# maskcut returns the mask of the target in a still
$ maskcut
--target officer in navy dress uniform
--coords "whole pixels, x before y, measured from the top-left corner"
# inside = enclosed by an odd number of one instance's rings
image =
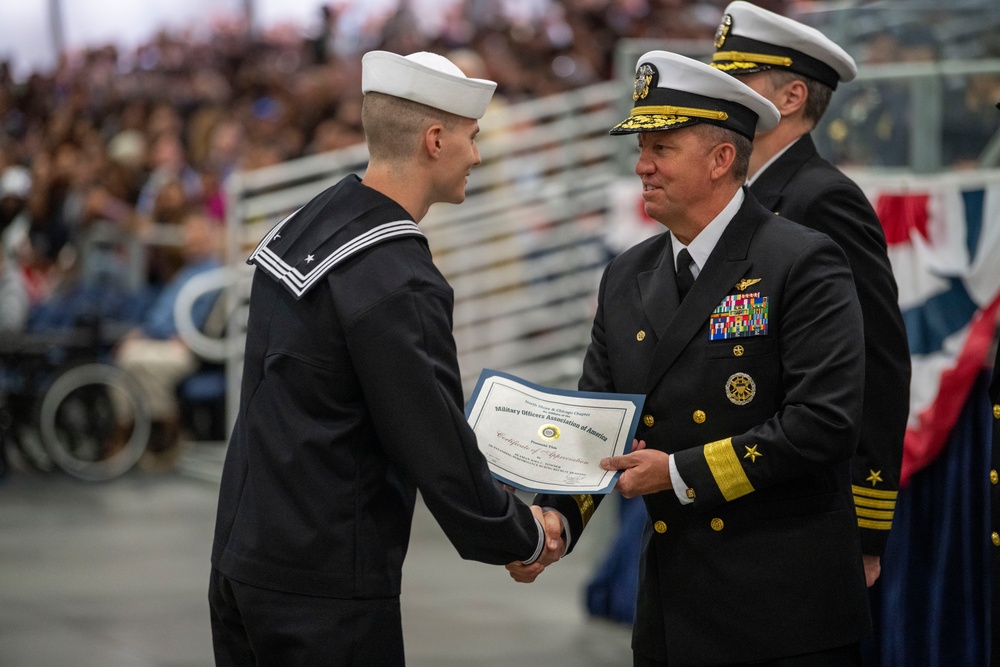
[[[989,472],[990,496],[990,519],[991,531],[990,540],[992,552],[992,567],[991,632],[991,665],[1000,667],[1000,345],[998,345],[994,362],[991,382],[988,391],[992,413],[992,434],[991,467]],[[1000,111],[1000,101],[995,106]]]
[[[992,413],[992,435],[991,468],[989,472],[990,494],[990,513],[991,531],[990,540],[993,566],[992,570],[991,635],[991,665],[1000,666],[1000,346],[998,346],[989,391],[989,396]]]
[[[864,363],[861,313],[847,260],[839,246],[825,235],[792,222],[761,206],[743,185],[755,131],[775,127],[779,115],[773,105],[734,78],[695,60],[653,50],[637,62],[631,117],[614,127],[612,134],[637,134],[639,153],[635,171],[641,177],[645,210],[669,230],[628,250],[610,262],[601,280],[597,309],[579,386],[580,390],[645,394],[646,401],[638,432],[639,450],[601,462],[606,469],[624,470],[617,486],[624,496],[643,496],[649,517],[645,530],[632,646],[634,665],[852,665],[859,661],[859,642],[871,627],[849,471],[859,430]],[[603,495],[545,495],[534,501],[561,514],[572,550]],[[507,566],[515,580],[532,581],[520,568]]]
[[[761,204],[782,216],[827,234],[841,246],[850,262],[863,314],[866,357],[863,416],[859,443],[850,469],[868,586],[878,579],[897,498],[904,437],[909,410],[910,360],[905,328],[898,302],[898,291],[887,254],[884,231],[868,199],[854,182],[818,154],[809,133],[820,120],[838,83],[853,80],[857,70],[852,57],[816,29],[745,2],[729,3],[717,34],[712,66],[733,75],[775,104],[782,116],[776,129],[756,133],[747,186]]]
[[[467,175],[479,161],[475,137],[496,83],[467,77],[449,60],[427,52],[405,56],[376,51],[363,56],[363,119],[371,159],[363,181],[351,174],[272,228],[248,260],[254,267],[239,413],[227,453],[220,491],[209,594],[216,659],[219,665],[404,665],[399,599],[401,570],[408,543],[416,489],[462,557],[499,565],[519,560],[539,568],[558,551],[559,522],[544,552],[541,508],[530,508],[495,484],[464,415],[464,402],[452,331],[453,291],[433,263],[429,247],[417,224],[434,202],[461,203]]]

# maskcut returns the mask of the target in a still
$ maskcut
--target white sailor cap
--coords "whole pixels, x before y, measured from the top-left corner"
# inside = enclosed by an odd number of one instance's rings
[[[413,101],[466,118],[479,119],[484,115],[497,84],[493,81],[466,77],[460,69],[445,57],[429,52],[419,52],[404,56],[384,51],[371,51],[364,55],[362,61],[362,93],[377,92]]]
[[[779,112],[769,101],[735,78],[696,60],[667,51],[649,51],[638,60],[632,96],[634,104],[629,118],[612,128],[611,135],[674,129],[701,123],[707,123],[731,129],[751,139],[757,130],[766,131],[775,128],[780,118]]]
[[[818,81],[834,89],[840,81],[847,82],[855,78],[857,71],[855,61],[847,52],[816,29],[741,0],[737,0],[728,4],[716,34],[712,66],[733,75],[752,73],[774,68],[784,68]]]

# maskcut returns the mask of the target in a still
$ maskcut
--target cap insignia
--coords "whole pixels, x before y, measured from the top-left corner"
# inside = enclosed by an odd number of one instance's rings
[[[714,47],[717,49],[721,48],[724,44],[727,37],[732,28],[733,22],[732,16],[729,14],[725,14],[722,19],[715,35]]]
[[[634,84],[633,97],[633,101],[637,101],[641,99],[645,99],[649,92],[650,86],[657,71],[652,64],[644,63],[637,70]]]

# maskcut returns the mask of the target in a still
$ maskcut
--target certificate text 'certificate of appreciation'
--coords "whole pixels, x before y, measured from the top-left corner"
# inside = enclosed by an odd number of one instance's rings
[[[550,493],[609,493],[620,472],[601,470],[600,459],[629,452],[644,399],[643,395],[583,392],[545,388],[497,371],[484,369],[467,407],[467,416],[492,473],[500,481],[526,491]]]

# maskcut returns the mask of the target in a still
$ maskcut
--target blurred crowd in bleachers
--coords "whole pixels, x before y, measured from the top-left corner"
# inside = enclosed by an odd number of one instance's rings
[[[720,9],[713,4],[686,0],[567,0],[527,3],[471,1],[454,3],[431,34],[403,1],[397,10],[374,18],[350,39],[337,38],[337,10],[321,7],[322,26],[311,35],[285,27],[268,31],[251,31],[239,20],[214,24],[207,36],[165,32],[129,53],[111,44],[64,56],[55,71],[35,73],[23,81],[13,81],[8,67],[0,65],[0,215],[4,250],[3,289],[8,295],[17,292],[18,273],[24,294],[5,298],[0,328],[52,325],[53,317],[35,317],[44,302],[75,289],[81,280],[102,280],[105,287],[155,288],[166,283],[182,262],[172,227],[194,208],[221,227],[226,213],[225,182],[235,170],[250,170],[360,142],[360,56],[371,48],[403,53],[430,50],[451,55],[467,72],[499,81],[498,98],[511,102],[545,95],[611,78],[614,44],[623,37],[704,39],[714,33]],[[106,240],[103,252],[89,252],[93,235]],[[68,320],[79,306],[60,304],[61,320]],[[137,250],[119,242],[123,236],[140,242]]]
[[[427,49],[449,55],[471,75],[496,79],[500,103],[531,99],[612,78],[615,46],[623,38],[706,40],[714,35],[725,0],[462,0],[450,3],[436,22],[422,20],[401,0],[396,9],[376,16],[345,38],[334,3],[321,7],[316,28],[249,30],[242,20],[219,21],[198,31],[159,34],[133,51],[107,44],[64,56],[55,70],[14,81],[9,68],[0,62],[0,230],[4,248],[0,278],[0,330],[69,323],[82,306],[64,299],[87,283],[143,295],[123,312],[138,318],[144,302],[184,264],[176,225],[194,209],[220,230],[226,215],[225,183],[234,171],[256,169],[360,142],[360,56],[371,48],[404,53]],[[836,96],[819,140],[823,150],[843,164],[905,165],[908,138],[902,135],[912,111],[905,89],[881,84],[846,89]],[[909,30],[865,24],[848,47],[862,65],[944,58],[943,44],[966,50],[958,56],[985,58],[1000,55],[996,21],[970,11],[966,24],[983,32],[943,41],[935,30],[953,29],[954,21],[924,22]],[[998,125],[993,104],[1000,94],[1000,77],[990,74],[960,82],[947,112],[962,119],[945,125],[948,165],[970,161]],[[820,3],[773,0],[757,4],[807,20],[823,14],[803,12]],[[836,20],[819,26],[836,37]],[[103,307],[119,301],[98,298]]]

